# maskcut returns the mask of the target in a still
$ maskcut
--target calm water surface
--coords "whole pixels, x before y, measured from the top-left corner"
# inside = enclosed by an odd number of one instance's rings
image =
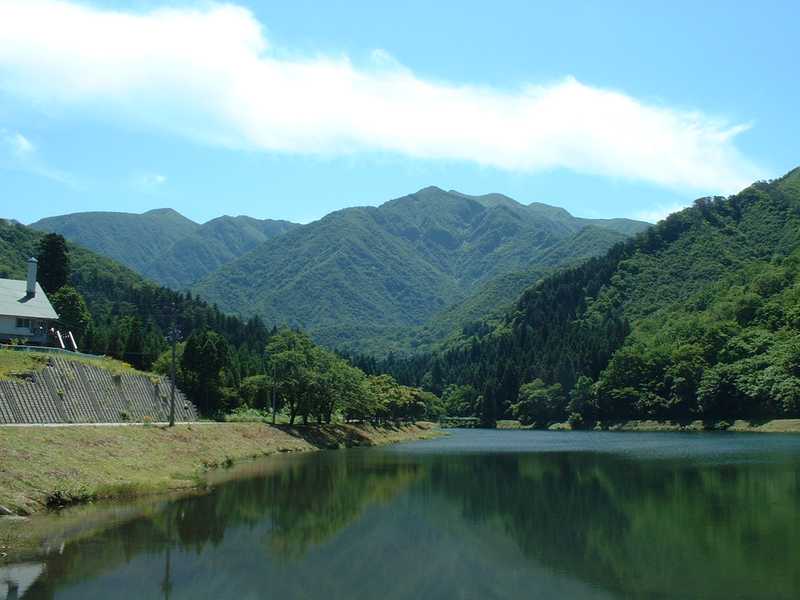
[[[153,508],[90,537],[71,542],[45,560],[41,573],[21,598],[325,599],[656,598],[800,598],[800,435],[579,433],[462,430],[445,439],[375,449],[362,449],[280,457],[247,467],[250,477],[216,486],[208,495],[152,504]]]

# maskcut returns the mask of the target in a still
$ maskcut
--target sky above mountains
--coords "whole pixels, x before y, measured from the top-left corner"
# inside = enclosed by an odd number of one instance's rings
[[[648,5],[624,2],[403,2],[205,2],[0,0],[0,169],[5,215],[26,222],[48,215],[87,210],[141,211],[168,205],[201,222],[225,213],[307,222],[344,206],[376,204],[431,184],[472,194],[500,191],[524,202],[538,201],[563,206],[580,217],[626,216],[654,220],[700,196],[733,193],[755,179],[777,177],[798,164],[800,82],[793,76],[800,47],[794,28],[800,10],[795,3],[676,2]]]

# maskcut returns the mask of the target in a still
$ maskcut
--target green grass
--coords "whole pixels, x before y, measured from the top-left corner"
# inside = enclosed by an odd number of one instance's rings
[[[320,448],[379,444],[430,436],[436,433],[430,425],[376,427],[338,424],[306,427],[271,426],[261,423],[195,423],[173,427],[146,426],[0,427],[0,504],[20,513],[34,512],[43,508],[102,498],[131,496],[197,487],[208,469],[229,465],[237,461],[279,452],[312,450]]]
[[[34,372],[42,369],[47,365],[47,355],[36,353],[21,352],[10,350],[0,349],[0,380],[6,380],[18,376]]]
[[[0,380],[26,375],[40,370],[46,367],[50,359],[56,357],[66,360],[100,368],[109,371],[114,375],[133,374],[148,375],[156,378],[156,375],[136,370],[127,363],[108,357],[89,358],[90,357],[60,353],[32,352],[0,349]]]

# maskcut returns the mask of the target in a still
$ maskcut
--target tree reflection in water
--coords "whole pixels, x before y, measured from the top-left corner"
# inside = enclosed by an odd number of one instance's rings
[[[530,565],[621,597],[755,597],[800,598],[800,466],[795,456],[762,456],[756,461],[721,462],[666,458],[647,460],[590,452],[428,454],[356,450],[295,457],[282,468],[260,477],[226,483],[206,494],[174,501],[152,515],[138,518],[86,540],[69,543],[62,554],[48,558],[46,571],[24,597],[53,598],[59,589],[121,570],[138,557],[159,555],[163,561],[162,595],[165,599],[180,591],[188,577],[212,577],[200,565],[212,565],[244,586],[280,585],[275,579],[280,570],[325,581],[336,581],[340,589],[362,590],[364,569],[375,571],[389,584],[424,590],[432,571],[443,573],[447,553],[456,554],[469,539],[471,551],[487,569],[499,569],[504,558],[495,552],[490,542],[470,537],[471,530],[512,541]],[[424,549],[408,538],[409,523],[422,521],[429,530],[447,531]],[[368,532],[357,528],[368,510],[373,514]],[[342,539],[345,532],[357,532],[362,537]],[[254,561],[265,569],[243,568]],[[392,557],[377,562],[376,555]]]

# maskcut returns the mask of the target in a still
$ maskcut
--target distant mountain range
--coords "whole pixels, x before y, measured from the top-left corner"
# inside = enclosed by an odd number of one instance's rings
[[[245,216],[223,216],[201,224],[195,223],[174,210],[166,208],[153,210],[140,214],[112,212],[85,212],[45,218],[31,224],[34,229],[62,234],[68,239],[117,261],[160,284],[179,290],[188,289],[193,283],[262,243],[299,225],[292,222],[266,219],[261,220]]]
[[[154,210],[140,215],[119,213],[82,213],[46,218],[31,225],[37,229],[58,232],[71,240],[125,264],[148,278],[177,289],[189,289],[228,312],[245,316],[260,315],[267,323],[286,324],[307,329],[317,340],[332,347],[380,353],[431,346],[471,321],[502,312],[522,291],[547,272],[601,254],[620,241],[647,228],[650,224],[626,219],[595,220],[574,217],[563,209],[538,203],[525,205],[500,194],[474,196],[430,187],[375,207],[357,207],[337,211],[307,225],[245,217],[221,217],[200,225],[169,209]]]

